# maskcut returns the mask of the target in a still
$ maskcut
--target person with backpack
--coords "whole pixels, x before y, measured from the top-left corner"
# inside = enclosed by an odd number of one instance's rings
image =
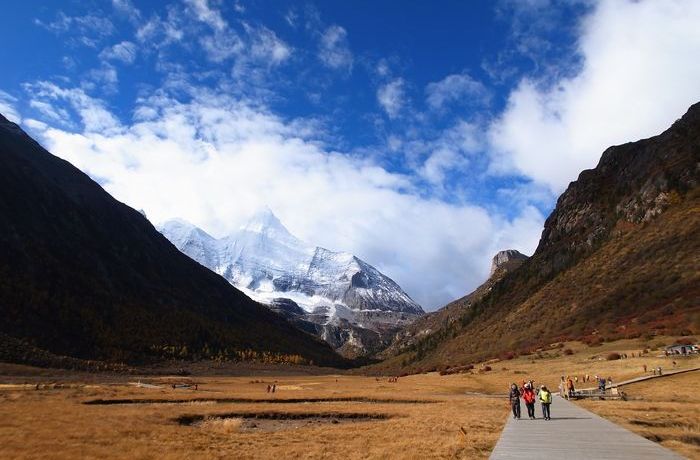
[[[542,409],[543,415],[544,420],[551,420],[551,415],[550,408],[552,401],[552,395],[545,385],[542,385],[540,389],[539,396],[540,401],[542,405]]]
[[[520,392],[517,385],[513,382],[510,389],[509,398],[514,419],[520,419],[521,415],[520,396]]]
[[[526,406],[529,418],[533,420],[536,419],[535,414],[535,404],[536,396],[531,383],[527,382],[524,386],[522,390],[522,396]]]

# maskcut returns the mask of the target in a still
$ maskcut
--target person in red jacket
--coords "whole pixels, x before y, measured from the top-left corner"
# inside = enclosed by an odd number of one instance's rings
[[[527,409],[528,415],[530,419],[536,419],[535,414],[535,407],[536,395],[531,385],[528,381],[524,386],[522,390],[522,397],[525,403]]]

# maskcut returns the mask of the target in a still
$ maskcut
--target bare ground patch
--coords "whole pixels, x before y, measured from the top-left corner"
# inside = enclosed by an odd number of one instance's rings
[[[387,420],[392,417],[386,414],[366,413],[299,413],[277,412],[242,412],[212,415],[183,415],[174,420],[181,425],[196,427],[208,431],[219,433],[244,432],[271,432],[323,425],[329,425],[352,424],[366,422]]]

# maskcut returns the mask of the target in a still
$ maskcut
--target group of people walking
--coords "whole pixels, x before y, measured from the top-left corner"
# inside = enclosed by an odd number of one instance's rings
[[[509,398],[514,419],[521,419],[521,396],[525,403],[527,410],[529,419],[536,420],[535,411],[535,405],[537,400],[541,403],[543,418],[545,420],[551,420],[551,415],[550,408],[552,401],[552,395],[545,385],[541,385],[538,389],[532,380],[524,382],[520,388],[516,383],[512,383],[510,389]]]

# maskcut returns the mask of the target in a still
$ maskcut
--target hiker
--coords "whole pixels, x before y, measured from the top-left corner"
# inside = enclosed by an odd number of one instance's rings
[[[271,388],[271,393],[275,393],[276,389],[276,384],[273,384]]]
[[[662,376],[662,368],[659,366],[657,369],[658,375],[661,376]]]
[[[267,387],[267,393],[270,393],[271,391],[271,385],[268,384]]]
[[[521,415],[520,396],[520,392],[516,384],[512,383],[510,388],[509,399],[514,419],[520,419]]]
[[[551,420],[551,415],[550,408],[552,400],[552,396],[551,394],[545,385],[542,385],[540,389],[539,396],[542,405],[542,409],[543,415],[544,420]]]
[[[566,384],[567,392],[567,399],[570,399],[574,397],[574,395],[575,389],[573,380],[569,377],[567,380],[567,386]]]
[[[524,385],[522,392],[522,396],[526,406],[529,418],[533,420],[536,419],[535,414],[535,402],[536,396],[532,384],[529,382]]]
[[[561,376],[561,378],[559,386],[559,392],[561,397],[564,398],[566,397],[566,384],[565,377],[563,376]]]
[[[644,363],[643,368],[644,373],[648,372],[647,371],[647,365],[645,364]]]
[[[609,376],[607,380],[607,383],[608,387],[612,387],[613,382],[612,377]]]
[[[606,382],[605,378],[601,377],[598,381],[598,385],[599,389],[600,392],[604,393],[606,388]]]

